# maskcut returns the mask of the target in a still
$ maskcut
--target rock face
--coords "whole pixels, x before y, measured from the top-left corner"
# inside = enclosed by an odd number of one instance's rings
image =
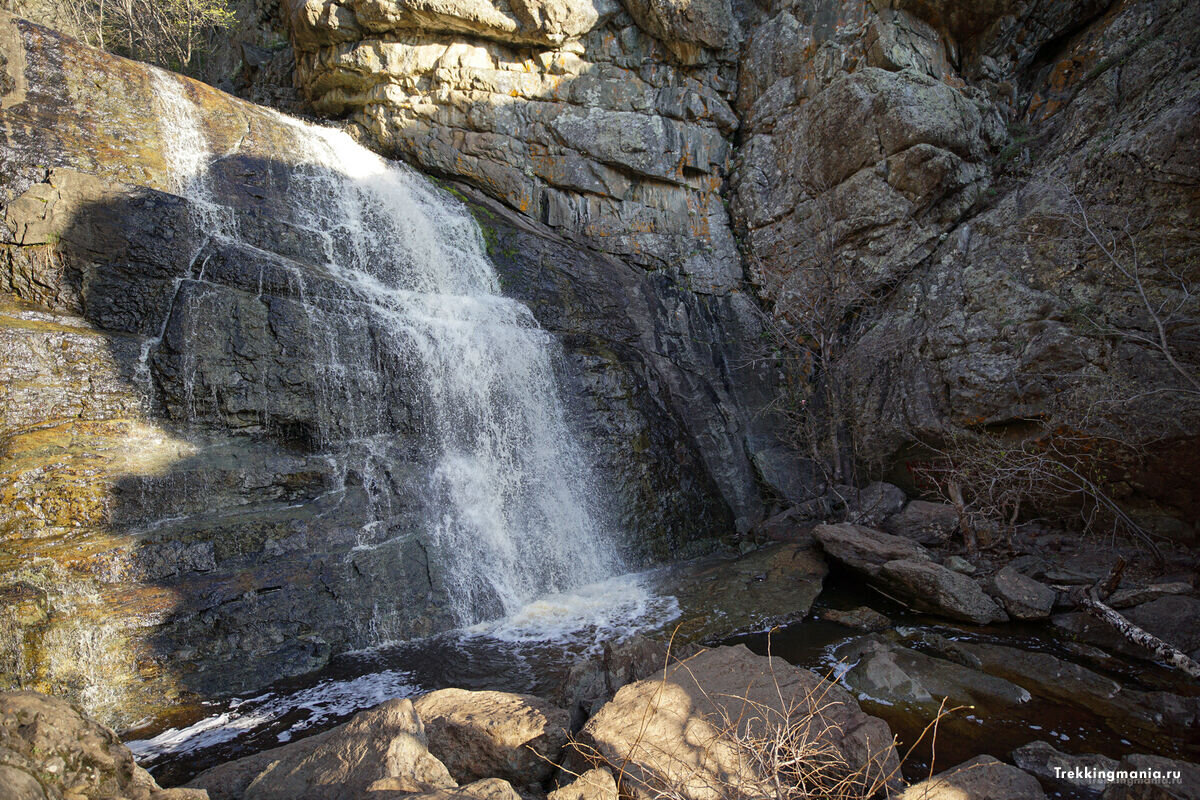
[[[840,345],[812,367],[815,379],[834,384],[861,457],[886,463],[914,457],[901,451],[914,440],[943,443],[974,429],[1029,436],[1028,420],[1040,416],[1095,433],[1107,429],[1134,443],[1154,441],[1150,460],[1125,464],[1111,489],[1149,526],[1183,538],[1194,535],[1198,487],[1194,465],[1200,406],[1191,399],[1198,373],[1197,244],[1188,232],[1197,213],[1197,72],[1189,54],[1197,47],[1196,2],[1184,0],[1058,3],[822,2],[746,4],[737,101],[740,141],[730,182],[734,227],[744,235],[748,271],[777,316],[809,338],[836,332]],[[1100,241],[1111,231],[1130,231],[1110,260],[1082,225],[1082,210]],[[1149,309],[1159,302],[1169,318],[1168,360]],[[1133,251],[1154,242],[1154,258]]]
[[[0,796],[14,800],[43,800],[47,798],[86,797],[95,800],[207,800],[204,791],[184,789],[162,790],[150,774],[136,764],[131,753],[111,730],[83,716],[79,710],[64,700],[31,692],[0,693]]]
[[[680,407],[687,434],[706,441],[700,452],[724,499],[746,526],[763,516],[755,481],[761,478],[800,500],[807,488],[795,473],[796,464],[774,440],[769,417],[754,413],[767,402],[763,376],[736,365],[754,362],[761,325],[743,285],[742,267],[719,190],[729,163],[737,121],[730,105],[735,87],[737,29],[728,0],[677,3],[666,0],[639,0],[622,6],[614,0],[433,3],[383,0],[290,0],[288,11],[300,84],[316,112],[348,118],[374,147],[434,174],[462,180],[561,235],[616,257],[643,273],[646,299],[660,306],[658,318],[682,322],[657,352],[701,342],[698,374],[673,378],[670,401]],[[731,342],[745,352],[727,354],[704,343]]]
[[[334,652],[455,625],[412,487],[422,479],[416,423],[423,411],[410,378],[379,349],[380,333],[355,314],[332,313],[325,332],[315,333],[313,302],[353,302],[311,257],[325,246],[302,224],[280,224],[280,199],[292,180],[296,130],[276,115],[193,82],[174,82],[203,116],[200,130],[215,158],[199,177],[239,226],[240,241],[212,236],[202,221],[212,211],[173,193],[158,75],[148,68],[95,51],[9,16],[0,21],[0,200],[5,224],[0,259],[0,476],[0,681],[68,694],[110,723],[129,723],[188,693],[236,692],[322,666]],[[612,513],[632,536],[623,544],[633,562],[662,558],[697,548],[761,517],[758,476],[788,462],[747,420],[758,383],[734,342],[756,339],[751,300],[744,294],[694,291],[675,278],[625,262],[477,195],[470,195],[504,282],[562,342],[561,383],[613,495]],[[389,381],[353,374],[334,380],[334,347],[342,357],[395,370]],[[380,413],[356,414],[360,400]]]

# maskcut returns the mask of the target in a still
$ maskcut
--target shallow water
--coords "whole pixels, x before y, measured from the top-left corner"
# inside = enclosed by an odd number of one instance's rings
[[[324,730],[385,699],[417,695],[440,688],[488,689],[548,695],[560,687],[575,660],[597,650],[602,642],[616,643],[640,632],[664,632],[689,615],[672,596],[654,591],[677,566],[587,585],[577,592],[543,597],[505,619],[416,641],[398,643],[339,657],[318,674],[278,683],[265,693],[203,704],[125,734],[136,756],[165,786],[181,783],[205,768]],[[884,698],[858,697],[865,710],[885,719],[898,737],[906,778],[916,780],[985,752],[1006,761],[1014,748],[1041,739],[1068,753],[1100,753],[1115,758],[1134,752],[1154,752],[1174,758],[1195,759],[1194,746],[1180,740],[1155,748],[1130,742],[1097,715],[1065,703],[1038,697],[1017,706],[973,707],[955,711],[940,722],[936,732],[922,732],[929,720]],[[920,634],[937,634],[951,640],[997,644],[1050,653],[1066,660],[1081,662],[1072,643],[1058,637],[1048,625],[1014,624],[984,628],[961,627],[908,611],[876,597],[864,598],[858,582],[835,573],[813,609],[853,607],[867,602],[890,617],[913,649],[921,650]],[[773,655],[828,676],[839,676],[852,666],[838,661],[833,651],[862,633],[833,623],[812,619],[774,630],[740,635],[723,641]],[[1168,688],[1182,694],[1200,694],[1200,688],[1155,665],[1115,660],[1107,671],[1090,662],[1086,667],[1145,689]],[[1065,798],[1095,797],[1083,790],[1057,794]]]

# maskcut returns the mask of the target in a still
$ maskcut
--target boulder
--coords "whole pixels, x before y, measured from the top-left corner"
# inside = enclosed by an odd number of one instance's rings
[[[1167,595],[1131,608],[1123,609],[1121,613],[1132,623],[1189,654],[1193,659],[1200,658],[1200,599],[1184,595]],[[1052,621],[1059,628],[1080,639],[1109,651],[1151,660],[1158,660],[1152,652],[1131,642],[1107,624],[1084,612],[1072,612],[1053,616]]]
[[[470,782],[492,777],[499,777],[519,784],[540,783],[554,772],[554,764],[566,740],[570,722],[569,713],[533,696],[494,691],[471,691],[449,688],[427,694],[417,699],[414,706],[424,725],[430,749],[446,766],[452,776],[460,782]]]
[[[1108,598],[1107,604],[1114,609],[1122,609],[1136,606],[1171,595],[1186,595],[1194,591],[1190,583],[1179,581],[1119,589]]]
[[[1159,783],[1144,783],[1114,782],[1107,787],[1102,795],[1102,800],[1200,800],[1200,765],[1153,755],[1132,754],[1122,758],[1117,767],[1119,771],[1156,771],[1162,774],[1177,773],[1178,780],[1165,780]]]
[[[548,794],[547,800],[618,800],[618,793],[616,783],[611,772],[604,768],[593,768],[579,775],[571,782]]]
[[[634,791],[665,783],[689,800],[716,800],[730,792],[764,790],[766,777],[751,769],[742,743],[750,738],[774,735],[784,724],[794,725],[815,748],[832,748],[854,768],[861,767],[868,782],[884,781],[897,774],[898,761],[887,724],[862,712],[848,693],[811,672],[791,666],[781,659],[756,656],[743,646],[716,648],[669,666],[664,676],[627,685],[584,726],[575,745],[585,756],[595,758],[624,771],[623,785]]]
[[[933,777],[911,786],[899,795],[899,800],[1044,800],[1045,795],[1036,779],[1031,775],[1015,767],[1007,765],[988,755],[981,755]]]
[[[899,513],[888,518],[884,523],[884,529],[893,534],[927,545],[942,544],[949,540],[957,529],[959,524],[959,515],[956,507],[946,504],[917,500],[913,500]]]
[[[886,519],[900,512],[904,507],[907,498],[903,490],[890,483],[875,481],[858,491],[857,496],[849,515],[849,521],[862,525],[877,526]]]
[[[814,528],[813,534],[827,555],[848,567],[871,577],[877,576],[881,568],[886,562],[904,559],[927,561],[932,560],[929,552],[922,546],[908,539],[850,523],[841,523],[834,525],[819,525]]]
[[[989,583],[989,589],[1011,617],[1024,620],[1044,619],[1049,617],[1058,594],[1052,589],[1039,582],[1020,573],[1009,565],[996,572]]]
[[[76,707],[67,701],[35,692],[0,692],[0,796],[7,800],[42,800],[53,798],[85,796],[91,800],[205,800],[208,796],[205,792],[193,789],[162,789],[148,772],[136,764],[132,754],[112,730],[88,718]]]
[[[878,576],[881,583],[910,602],[918,609],[978,625],[1007,621],[1006,613],[989,597],[973,579],[929,561],[908,559],[888,562],[881,567]]]
[[[987,709],[1010,708],[1029,701],[1032,697],[1027,690],[1011,682],[942,658],[938,658],[888,642],[878,637],[870,636],[846,644],[835,650],[838,659],[855,665],[843,675],[843,681],[859,697],[870,697],[882,703],[899,704],[910,710],[919,712],[927,722],[933,720],[946,698],[947,707],[977,705]]]
[[[1014,750],[1011,755],[1016,766],[1049,784],[1100,791],[1107,785],[1107,781],[1093,776],[1095,770],[1107,771],[1119,767],[1116,760],[1098,754],[1064,754],[1045,741],[1035,741]],[[1090,774],[1094,777],[1085,777]]]
[[[825,621],[833,622],[854,629],[870,632],[881,631],[891,628],[893,623],[888,617],[866,606],[861,606],[848,610],[826,609],[821,612],[820,618]]]
[[[1150,748],[1175,747],[1179,741],[1191,736],[1200,717],[1200,699],[1161,691],[1141,691],[1121,684],[1106,676],[1051,654],[985,643],[960,641],[954,643],[959,650],[974,658],[984,671],[1024,687],[1034,695],[1083,709],[1107,721],[1109,726],[1126,738]]]
[[[498,778],[487,778],[455,789],[439,789],[431,791],[414,793],[403,790],[400,783],[392,784],[396,779],[386,779],[377,782],[368,788],[368,793],[362,797],[368,800],[522,800],[522,796],[517,792],[509,782]]]
[[[415,792],[456,788],[457,784],[444,765],[427,750],[424,729],[410,699],[389,700],[372,709],[358,713],[351,721],[333,729],[296,742],[206,770],[191,781],[189,786],[207,789],[215,800],[358,800],[374,785],[394,791]]]
[[[972,563],[961,557],[956,555],[951,555],[944,559],[942,563],[949,569],[967,575],[972,575],[978,570]]]

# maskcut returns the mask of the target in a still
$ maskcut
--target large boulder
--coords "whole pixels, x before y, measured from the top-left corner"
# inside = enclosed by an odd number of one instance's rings
[[[597,759],[623,772],[622,785],[641,798],[653,786],[668,785],[688,800],[716,800],[729,792],[762,790],[772,778],[751,767],[746,749],[756,739],[777,737],[789,732],[807,742],[813,766],[838,760],[860,775],[865,785],[882,786],[897,777],[898,761],[887,724],[863,713],[850,695],[811,672],[791,666],[781,659],[756,656],[743,646],[716,648],[669,666],[662,676],[627,685],[582,728],[576,746],[586,757]]]
[[[924,547],[906,538],[885,533],[863,526],[846,523],[817,525],[812,533],[827,555],[848,567],[871,577],[877,576],[885,563],[898,560],[909,560],[930,561],[932,557]]]
[[[1065,788],[1079,788],[1095,791],[1103,790],[1108,782],[1098,775],[1118,768],[1118,761],[1105,756],[1094,754],[1069,754],[1061,752],[1045,741],[1035,741],[1018,748],[1010,754],[1016,766],[1048,784]]]
[[[988,755],[981,755],[928,779],[912,785],[899,795],[899,800],[1044,800],[1045,794],[1035,777],[1015,767],[1003,763]]]
[[[880,702],[894,703],[923,714],[926,721],[933,721],[945,699],[947,706],[978,706],[985,709],[1015,708],[1032,699],[1029,691],[1009,681],[957,663],[893,644],[875,636],[868,636],[839,647],[835,652],[838,659],[853,665],[841,679],[859,697],[871,697]]]
[[[416,792],[456,788],[457,784],[445,767],[427,748],[424,728],[410,699],[389,700],[371,710],[360,712],[351,721],[333,729],[283,746],[206,770],[191,781],[188,786],[207,789],[214,800],[357,800],[374,787],[391,791]]]
[[[988,584],[993,595],[1013,618],[1025,620],[1044,619],[1049,618],[1058,594],[1046,585],[1024,575],[1007,565],[997,572]]]
[[[1200,800],[1200,765],[1159,756],[1140,754],[1131,754],[1122,758],[1117,766],[1117,770],[1150,775],[1156,773],[1164,778],[1159,782],[1134,783],[1130,782],[1114,782],[1105,789],[1101,800]]]
[[[570,720],[568,712],[533,696],[494,691],[471,691],[449,688],[432,692],[417,699],[414,704],[428,736],[429,748],[446,766],[452,776],[460,782],[471,782],[493,777],[506,779],[521,785],[540,782],[551,776],[560,750],[566,742]]]
[[[893,534],[927,545],[935,545],[944,543],[949,540],[958,529],[960,516],[958,510],[951,505],[920,500],[915,500],[908,503],[900,512],[889,517],[884,523],[884,529]]]
[[[978,625],[1007,621],[1007,615],[992,599],[985,594],[977,582],[966,576],[931,561],[908,559],[888,562],[881,567],[878,574],[880,582],[900,595],[919,609]]]
[[[86,717],[77,707],[62,699],[33,692],[0,692],[0,796],[8,800],[44,800],[54,798],[86,796],[90,800],[204,800],[209,796],[202,791],[190,789],[162,789],[148,772],[136,764],[132,754],[112,730]]]

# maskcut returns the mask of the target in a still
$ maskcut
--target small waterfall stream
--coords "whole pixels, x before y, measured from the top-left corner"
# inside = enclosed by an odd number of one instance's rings
[[[400,436],[415,437],[427,468],[415,487],[425,511],[424,531],[455,619],[463,626],[515,612],[536,597],[595,582],[619,573],[620,562],[583,451],[571,431],[555,383],[552,340],[523,305],[502,296],[480,232],[468,210],[409,169],[383,160],[340,132],[279,116],[295,135],[287,159],[285,200],[273,200],[271,220],[319,244],[320,251],[302,255],[314,269],[291,275],[320,351],[320,428],[316,445],[330,452],[359,452],[351,468],[370,486],[383,486],[387,446]],[[255,231],[242,232],[244,209],[229,209],[209,179],[213,163],[234,154],[211,153],[196,109],[178,78],[165,72],[154,75],[174,192],[192,201],[195,226],[209,241],[232,240],[253,248]],[[414,409],[400,410],[388,404],[385,383],[411,381],[407,393],[420,398]],[[203,282],[205,265],[202,246],[185,281]],[[375,363],[351,338],[374,339]],[[386,505],[395,500],[379,489],[373,500]]]

